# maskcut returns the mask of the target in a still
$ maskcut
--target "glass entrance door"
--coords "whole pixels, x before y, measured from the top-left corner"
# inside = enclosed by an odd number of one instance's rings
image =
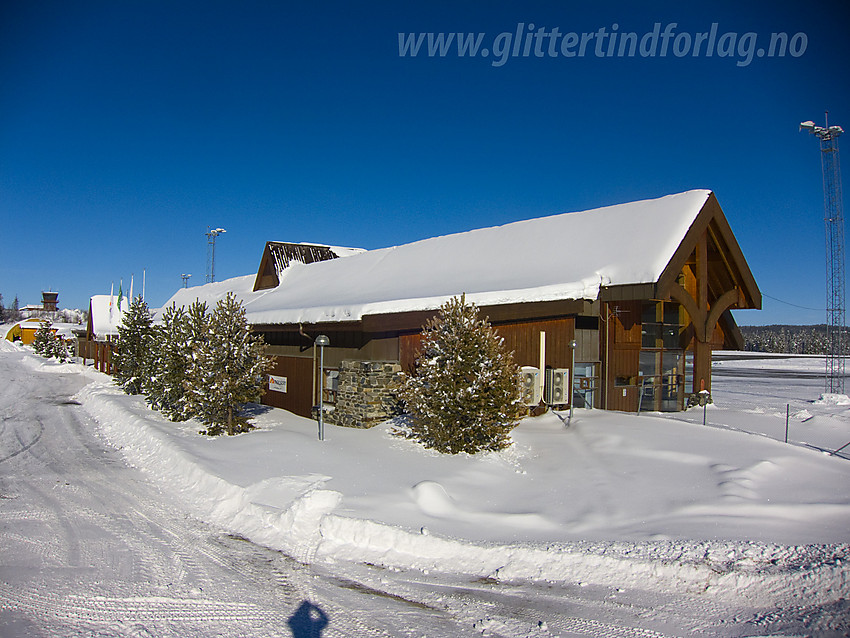
[[[685,357],[682,340],[685,324],[684,311],[679,304],[668,302],[649,302],[644,304],[642,312],[642,340],[639,358],[640,380],[640,409],[655,411],[677,411],[683,409]]]

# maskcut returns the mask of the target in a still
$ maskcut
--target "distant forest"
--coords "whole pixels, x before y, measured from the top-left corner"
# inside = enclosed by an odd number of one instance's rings
[[[802,354],[826,354],[826,323],[816,325],[779,325],[757,326],[739,326],[745,341],[745,350],[760,352]],[[844,354],[850,354],[850,339],[845,332],[843,343]]]

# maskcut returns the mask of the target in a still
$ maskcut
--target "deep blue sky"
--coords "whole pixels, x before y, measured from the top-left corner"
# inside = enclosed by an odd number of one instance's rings
[[[216,279],[255,272],[266,240],[307,241],[372,248],[517,220],[703,188],[714,189],[765,296],[764,311],[737,312],[738,323],[820,323],[826,313],[782,304],[771,297],[816,309],[826,306],[822,183],[817,139],[797,130],[801,120],[829,121],[849,129],[843,145],[850,145],[850,19],[846,2],[552,2],[546,3],[458,2],[145,2],[7,0],[0,5],[0,290],[5,302],[39,303],[41,290],[56,289],[62,307],[87,307],[87,300],[135,274],[137,293],[146,269],[148,303],[158,307],[181,285],[180,273],[193,273],[192,284],[204,283],[207,225],[227,228],[217,245]],[[551,39],[541,41],[545,56],[512,57],[495,67],[496,57],[427,57],[399,57],[399,33],[484,32],[482,47],[492,48],[499,33],[516,33],[518,23],[566,32],[652,32],[655,22],[694,39],[717,23],[717,34],[755,32],[758,48],[767,46],[772,31],[806,35],[803,54],[746,59],[747,44],[732,56],[707,55],[673,55],[671,38],[666,56],[644,57],[597,57],[592,40],[582,57],[547,56]],[[533,247],[507,259],[534,258]]]

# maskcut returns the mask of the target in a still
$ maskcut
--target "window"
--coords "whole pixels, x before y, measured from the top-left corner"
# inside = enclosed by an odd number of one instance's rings
[[[639,368],[641,376],[642,405],[645,409],[667,411],[673,411],[681,408],[684,395],[685,370],[684,335],[686,324],[685,312],[679,304],[671,302],[645,302],[641,310],[642,326],[641,349],[639,357]]]
[[[642,348],[683,348],[682,337],[685,326],[682,309],[678,304],[670,302],[650,302],[643,305],[642,312]]]

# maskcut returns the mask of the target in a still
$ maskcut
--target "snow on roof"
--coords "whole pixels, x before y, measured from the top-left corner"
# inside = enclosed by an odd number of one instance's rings
[[[339,257],[344,257],[368,251],[362,248],[334,246],[319,242],[289,242],[277,241],[273,243],[283,244],[290,243],[294,245],[311,246],[315,246],[327,248],[333,252]]]
[[[109,335],[118,335],[117,327],[121,324],[123,313],[129,310],[130,301],[127,296],[122,297],[120,307],[118,307],[118,297],[110,295],[95,295],[90,298],[91,317],[93,332],[99,338]],[[110,313],[110,307],[114,308]]]
[[[224,298],[229,292],[233,292],[238,298],[244,301],[251,296],[255,279],[255,274],[233,277],[220,282],[216,282],[194,287],[181,288],[156,312],[155,319],[159,319],[163,311],[174,304],[178,307],[188,307],[197,300],[207,303],[208,309],[212,310],[218,301]]]
[[[356,321],[366,315],[435,309],[454,296],[466,293],[467,300],[480,306],[571,299],[596,299],[601,286],[656,282],[712,192],[708,190],[695,190],[665,197],[534,219],[423,240],[400,246],[363,252],[340,259],[289,266],[276,288],[252,292],[253,275],[178,291],[165,305],[190,305],[197,297],[211,306],[231,290],[244,302],[250,324],[278,324]]]
[[[293,263],[302,263],[307,264],[357,254],[365,251],[364,249],[354,248],[333,247],[322,244],[296,243],[269,241],[266,246],[266,250],[271,257],[278,277]],[[262,285],[264,289],[271,286]]]

